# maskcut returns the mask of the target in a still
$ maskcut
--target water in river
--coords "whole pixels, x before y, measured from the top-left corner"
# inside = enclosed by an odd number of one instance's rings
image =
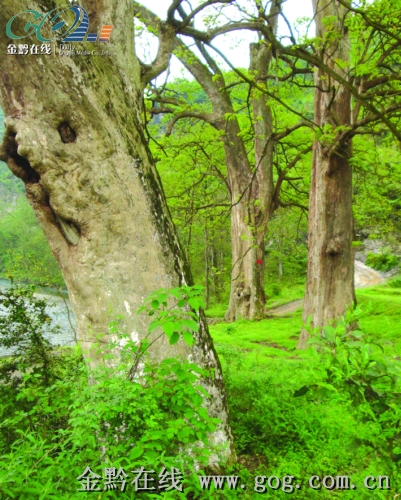
[[[48,289],[38,289],[37,296],[45,299],[49,305],[53,304],[53,306],[47,308],[47,312],[52,319],[54,323],[60,326],[60,333],[56,335],[46,335],[53,345],[73,345],[75,342],[74,338],[76,330],[77,330],[75,318],[70,305],[68,298],[59,296],[54,290]],[[0,357],[12,354],[13,349],[7,349],[0,346]],[[8,280],[0,279],[0,288],[10,288],[10,283]]]

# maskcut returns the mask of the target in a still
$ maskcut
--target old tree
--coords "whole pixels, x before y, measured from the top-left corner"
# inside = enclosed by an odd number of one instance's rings
[[[252,320],[264,318],[266,301],[265,288],[265,250],[268,225],[275,210],[283,204],[280,195],[282,186],[288,178],[288,173],[311,148],[300,145],[298,152],[276,176],[275,167],[278,145],[293,132],[306,125],[303,121],[286,130],[278,130],[271,110],[272,92],[266,89],[269,79],[285,81],[289,76],[280,77],[270,68],[273,55],[271,45],[268,41],[265,32],[276,35],[282,0],[262,2],[256,0],[248,4],[249,12],[243,13],[233,1],[225,2],[214,22],[206,32],[195,29],[192,16],[183,5],[177,10],[176,17],[170,15],[165,22],[138,2],[134,2],[138,19],[156,33],[165,33],[168,26],[177,33],[174,54],[202,88],[210,101],[211,111],[197,111],[192,103],[188,103],[153,88],[149,100],[159,105],[150,109],[150,113],[174,113],[166,133],[170,135],[177,121],[186,118],[197,119],[209,124],[218,132],[224,148],[227,175],[224,180],[231,202],[231,280],[229,304],[225,317],[228,322],[243,318]],[[213,43],[218,37],[228,33],[247,30],[257,34],[260,42],[248,44],[243,42],[244,49],[250,51],[250,61],[248,71],[250,78],[230,63],[229,59]],[[235,109],[236,96],[232,89],[243,80],[249,88],[247,102],[250,124],[243,125]],[[227,76],[222,69],[221,60],[228,64],[237,76],[237,83],[228,83]],[[249,128],[252,129],[251,152],[249,150]],[[305,73],[311,70],[297,69],[297,73]]]
[[[352,172],[355,165],[352,156],[352,140],[355,135],[385,135],[391,133],[399,142],[401,138],[399,119],[401,106],[399,85],[400,45],[400,15],[399,2],[380,1],[376,2],[350,2],[346,0],[312,0],[316,31],[316,37],[312,39],[305,37],[297,41],[291,31],[290,44],[285,44],[269,30],[264,31],[266,37],[282,57],[292,59],[295,72],[304,69],[306,62],[314,71],[314,140],[310,199],[309,203],[308,268],[303,317],[304,324],[311,320],[311,326],[319,329],[336,319],[355,303],[354,280],[354,254],[352,243],[354,238],[352,202]],[[297,347],[305,349],[309,334],[304,328]]]
[[[135,54],[133,42],[133,9],[130,0],[102,2],[89,0],[81,3],[88,14],[91,32],[99,32],[102,25],[113,25],[112,43],[106,45],[110,55],[64,57],[57,55],[3,55],[0,64],[0,85],[1,105],[4,109],[6,130],[1,148],[1,158],[25,184],[27,197],[42,227],[63,273],[79,329],[79,340],[88,356],[96,363],[100,362],[92,348],[98,334],[106,334],[109,320],[108,311],[125,317],[121,328],[136,342],[147,334],[149,318],[135,314],[138,308],[149,293],[161,287],[169,288],[183,284],[191,284],[191,277],[166,205],[163,191],[143,134],[141,112],[143,87],[165,68],[168,58],[168,45],[160,44],[159,53],[153,64],[145,67],[140,64]],[[204,318],[200,315],[196,345],[191,349],[180,341],[172,347],[163,337],[152,346],[152,356],[157,360],[178,355],[189,357],[201,367],[214,370],[215,376],[203,380],[203,384],[212,396],[209,400],[209,413],[223,422],[214,436],[214,442],[231,444],[231,436],[227,421],[227,408],[220,366]],[[37,43],[34,26],[23,32],[27,22],[39,23],[31,12],[14,18],[12,32],[26,38],[23,43]],[[2,26],[27,7],[25,2],[7,0],[2,6],[0,16]],[[65,9],[65,2],[31,2],[29,8],[41,14]],[[49,19],[38,32],[44,38],[54,38]],[[95,45],[86,42],[75,44],[76,50],[93,51]],[[4,50],[12,41],[2,29],[0,39]]]
[[[377,2],[360,9],[346,1],[313,0],[314,17],[316,25],[316,39],[313,57],[301,47],[302,58],[315,66],[315,113],[316,139],[314,143],[311,186],[309,205],[309,248],[307,281],[303,315],[304,324],[311,318],[313,327],[320,328],[336,319],[356,302],[354,286],[354,250],[352,244],[354,237],[352,199],[352,175],[355,164],[352,158],[352,140],[355,135],[383,135],[389,132],[400,141],[399,116],[400,107],[399,72],[400,43],[399,22],[399,7],[393,2]],[[303,330],[298,344],[298,348],[305,348],[309,333]]]

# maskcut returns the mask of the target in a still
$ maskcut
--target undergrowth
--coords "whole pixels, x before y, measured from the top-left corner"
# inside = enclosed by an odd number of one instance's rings
[[[242,321],[211,326],[211,331],[223,366],[238,463],[224,468],[219,474],[237,474],[245,488],[201,491],[197,477],[205,469],[210,452],[208,434],[216,428],[217,422],[208,416],[202,405],[205,394],[197,389],[197,380],[202,371],[192,364],[172,359],[157,365],[136,363],[136,370],[143,370],[140,379],[132,371],[132,361],[138,354],[138,346],[126,341],[118,363],[89,372],[78,349],[54,349],[40,337],[49,322],[46,314],[40,315],[41,303],[26,308],[29,292],[20,292],[15,301],[2,295],[2,306],[15,307],[14,313],[3,319],[2,342],[18,344],[19,350],[14,356],[1,360],[0,407],[0,499],[76,499],[91,494],[93,498],[174,498],[205,499],[277,497],[344,499],[348,500],[393,499],[401,492],[400,461],[400,398],[398,358],[400,323],[400,297],[391,293],[397,287],[389,286],[359,292],[358,298],[364,308],[370,303],[371,314],[357,317],[360,329],[352,333],[343,325],[327,330],[325,339],[318,341],[318,349],[301,352],[294,350],[302,318],[299,311],[285,317],[255,322]],[[141,471],[182,471],[182,490],[135,493],[131,484],[134,471]],[[308,483],[310,476],[348,476],[356,490],[312,489]],[[159,319],[173,342],[187,327],[194,330],[193,317],[188,319],[169,313]],[[370,490],[364,487],[364,477],[381,475],[390,477],[391,490]],[[165,299],[165,292],[152,295],[146,310],[158,320],[158,311]],[[116,485],[117,490],[100,488],[106,470],[111,470],[110,483]],[[271,476],[280,479],[281,485],[276,490],[263,486]],[[299,487],[290,492],[282,480],[290,476]],[[89,479],[95,488],[89,493],[80,491]],[[31,335],[22,335],[21,322],[31,327]],[[171,330],[169,322],[181,321],[182,329]],[[379,324],[388,326],[380,331],[375,328]],[[158,474],[150,476],[160,485]],[[120,491],[125,480],[126,492]],[[176,290],[177,300],[181,300],[180,292]],[[346,317],[344,325],[353,321]]]

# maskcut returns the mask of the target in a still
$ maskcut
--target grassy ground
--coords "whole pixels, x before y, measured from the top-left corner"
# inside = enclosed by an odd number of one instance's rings
[[[302,323],[302,310],[279,317],[273,317],[257,322],[242,320],[230,324],[222,323],[211,325],[210,330],[216,344],[219,349],[225,348],[242,352],[244,358],[253,358],[257,355],[260,359],[272,357],[281,357],[289,359],[296,357],[305,358],[301,352],[294,352]],[[401,289],[392,287],[387,284],[375,287],[357,290],[357,302],[365,311],[370,311],[367,317],[362,319],[360,326],[365,332],[375,334],[383,341],[385,349],[396,356],[401,355]],[[300,285],[283,289],[280,296],[269,299],[267,305],[268,309],[302,298],[304,288]],[[205,312],[208,317],[223,318],[227,306],[219,304],[212,307]]]
[[[269,309],[274,307],[278,307],[291,301],[299,299],[303,297],[304,289],[304,285],[299,284],[289,287],[285,287],[281,289],[279,295],[274,295],[270,298],[268,300],[266,304],[266,308]],[[227,304],[217,304],[209,308],[206,312],[206,316],[210,318],[223,318],[227,309]]]
[[[301,487],[292,494],[295,498],[306,499],[312,498],[373,499],[394,499],[401,494],[401,478],[397,471],[397,467],[385,462],[375,448],[373,436],[376,431],[371,424],[366,425],[356,421],[351,408],[339,400],[316,401],[313,397],[294,398],[294,392],[305,385],[314,383],[322,377],[321,360],[312,349],[300,352],[295,349],[302,322],[300,310],[281,317],[268,318],[259,322],[239,321],[229,324],[222,323],[211,325],[210,329],[223,366],[228,392],[233,431],[236,439],[237,451],[244,466],[238,471],[248,487],[241,494],[241,498],[259,498],[260,494],[253,491],[253,477],[259,474],[282,477],[289,474],[296,477]],[[375,334],[389,357],[398,359],[401,353],[401,289],[386,285],[357,291],[357,302],[370,313],[360,321],[360,328],[365,332]],[[356,486],[356,490],[314,490],[308,487],[308,478],[315,474],[321,476],[348,475]],[[363,478],[369,475],[392,475],[391,491],[367,490],[363,485]],[[282,292],[274,306],[303,297],[301,286]],[[268,488],[264,495],[285,498],[289,495],[280,488],[275,491]],[[208,311],[208,316],[221,316],[225,308],[221,306]]]
[[[252,500],[261,497],[283,499],[290,495],[298,500],[318,499],[323,500],[401,500],[401,472],[397,462],[391,460],[383,430],[389,429],[365,415],[341,390],[350,386],[348,378],[338,392],[328,391],[321,396],[312,390],[302,395],[298,391],[305,386],[313,386],[327,377],[322,356],[313,350],[296,351],[296,343],[302,324],[300,309],[280,317],[271,317],[259,322],[239,321],[230,324],[220,323],[210,327],[223,368],[238,463],[220,474],[240,476],[239,489],[210,490],[187,495],[165,497],[193,500],[225,499]],[[176,425],[170,414],[161,432],[151,418],[146,417],[150,399],[160,397],[158,385],[150,384],[156,391],[151,397],[145,390],[142,396],[130,399],[130,390],[108,374],[100,383],[91,385],[94,391],[92,399],[75,391],[87,387],[87,376],[79,368],[78,357],[71,356],[71,360],[59,365],[61,375],[55,384],[44,391],[33,383],[16,395],[8,383],[3,385],[4,395],[0,400],[0,437],[8,443],[11,428],[18,438],[0,461],[0,499],[70,499],[82,496],[74,480],[82,471],[80,459],[87,457],[85,468],[100,460],[96,434],[103,432],[107,435],[110,421],[121,421],[123,411],[127,411],[128,421],[138,422],[138,440],[142,436],[145,425],[156,426],[156,434],[148,441],[160,451],[168,448],[169,438],[164,427]],[[359,304],[371,312],[359,322],[360,328],[375,335],[391,360],[392,367],[399,364],[401,348],[401,279],[398,288],[390,285],[361,290],[357,294]],[[312,489],[309,484],[311,476],[329,477],[347,476],[356,489]],[[112,445],[118,461],[111,460],[113,466],[128,457],[136,440],[116,440],[114,428],[107,449],[109,454]],[[390,490],[369,490],[364,485],[365,476],[389,476]],[[268,305],[275,306],[301,298],[303,290],[299,286],[280,291],[280,296]],[[396,387],[391,393],[395,426],[399,425],[396,412],[401,416],[401,404],[396,399],[401,389]],[[118,491],[103,491],[94,498],[145,498],[141,495],[128,497]],[[224,314],[225,306],[217,306],[208,315]],[[191,485],[199,484],[196,475],[187,475]],[[169,393],[162,405],[170,405],[172,400]],[[392,455],[401,457],[401,447]],[[154,468],[151,456],[148,462],[148,468]],[[138,464],[144,457],[135,455]],[[147,498],[165,498],[150,494]],[[185,421],[180,417],[180,426]]]

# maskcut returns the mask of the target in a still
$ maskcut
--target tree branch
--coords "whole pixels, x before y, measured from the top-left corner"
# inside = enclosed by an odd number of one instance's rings
[[[165,135],[168,137],[170,136],[175,125],[179,120],[185,118],[190,118],[188,117],[199,119],[205,121],[215,127],[215,122],[214,118],[212,114],[191,111],[183,111],[175,115],[170,123]]]
[[[340,4],[347,8],[350,11],[359,14],[363,18],[367,25],[372,27],[376,29],[377,31],[385,33],[390,37],[395,39],[397,42],[401,42],[401,38],[395,34],[390,31],[387,27],[380,23],[369,18],[368,14],[364,10],[352,7],[351,4],[344,0],[337,0]]]
[[[175,19],[174,18],[175,13],[178,9],[183,1],[184,0],[174,0],[168,9],[167,14],[167,21],[172,24],[173,23]]]
[[[274,193],[272,197],[272,211],[276,210],[279,206],[283,206],[280,201],[280,196],[281,188],[283,183],[286,178],[287,174],[298,162],[304,155],[312,151],[313,146],[310,145],[302,151],[300,151],[286,167],[283,171],[281,171],[275,187]],[[294,206],[299,206],[298,204]]]
[[[401,133],[385,114],[379,111],[371,102],[367,101],[351,83],[343,76],[326,64],[316,55],[307,50],[307,46],[299,45],[284,46],[276,37],[270,28],[260,21],[252,22],[237,22],[226,25],[207,32],[203,32],[189,27],[179,32],[186,35],[203,42],[213,48],[225,61],[229,66],[241,76],[244,80],[253,85],[261,91],[274,98],[292,112],[302,117],[302,115],[288,106],[288,105],[264,89],[260,88],[235,67],[228,60],[219,50],[212,46],[210,42],[219,35],[238,30],[247,30],[256,31],[263,34],[268,41],[275,47],[280,54],[284,54],[290,57],[296,57],[307,62],[313,66],[320,69],[330,76],[337,82],[349,90],[355,99],[359,101],[362,105],[372,113],[379,116],[396,138],[401,142]],[[337,0],[343,5],[351,10],[359,13],[364,12],[357,9],[352,9],[348,3],[343,0]],[[384,27],[377,23],[376,28],[390,35]],[[397,41],[401,41],[401,38],[395,37]]]
[[[288,136],[293,132],[298,129],[303,127],[307,127],[309,128],[311,127],[310,123],[307,122],[302,120],[293,126],[287,128],[283,131],[279,133],[276,133],[272,135],[272,139],[277,142]]]
[[[381,120],[381,113],[379,114],[370,114],[354,123],[348,130],[341,134],[339,138],[339,142],[343,142],[348,140],[358,133],[358,129],[364,126]],[[399,104],[394,104],[390,106],[383,110],[383,114],[390,115],[396,111],[399,111],[401,108],[401,103],[397,103]]]
[[[181,30],[187,27],[191,22],[197,14],[207,7],[212,5],[215,4],[229,4],[234,2],[234,0],[208,0],[200,5],[196,8],[188,15],[185,17],[180,25],[180,30]]]
[[[133,0],[134,12],[134,16],[143,22],[154,30],[159,39],[158,51],[155,60],[150,64],[146,64],[140,61],[141,67],[141,80],[144,87],[152,80],[162,73],[168,68],[171,56],[173,51],[176,34],[176,30],[169,23],[161,21],[155,14],[145,7],[134,0]]]

